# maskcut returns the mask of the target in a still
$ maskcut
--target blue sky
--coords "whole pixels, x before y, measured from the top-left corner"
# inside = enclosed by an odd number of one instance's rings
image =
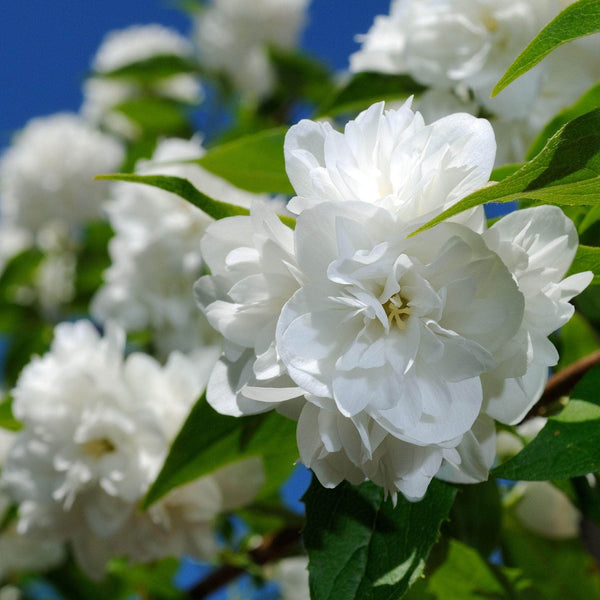
[[[51,0],[10,1],[4,0],[0,22],[0,78],[2,93],[0,97],[0,148],[8,143],[13,132],[24,125],[29,118],[66,110],[78,111],[81,101],[80,84],[90,64],[91,59],[106,32],[133,24],[156,22],[172,26],[185,33],[189,31],[189,21],[181,12],[172,8],[176,0]],[[387,13],[390,0],[312,0],[309,24],[303,36],[303,46],[309,51],[325,60],[336,69],[343,69],[347,66],[349,54],[359,47],[353,40],[355,34],[366,32],[376,14]]]

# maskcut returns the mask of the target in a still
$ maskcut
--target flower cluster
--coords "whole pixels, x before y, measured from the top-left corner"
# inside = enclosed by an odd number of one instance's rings
[[[219,512],[248,502],[262,485],[264,475],[260,458],[234,464],[173,491],[144,513],[139,511],[139,503],[158,474],[173,439],[202,390],[215,357],[212,351],[189,358],[179,353],[171,353],[164,367],[147,354],[135,353],[123,358],[125,336],[121,329],[109,323],[103,338],[87,320],[57,325],[51,351],[34,360],[24,369],[14,390],[14,414],[25,425],[12,444],[2,472],[2,484],[19,507],[18,532],[39,540],[70,543],[79,564],[92,577],[101,578],[107,561],[114,556],[126,556],[135,561],[146,561],[185,553],[206,558],[213,557],[217,547],[212,531],[212,522]]]
[[[208,226],[202,250],[211,272],[196,283],[196,296],[210,323],[225,337],[224,352],[208,384],[208,401],[220,412],[233,415],[257,413],[273,408],[298,419],[297,439],[301,459],[328,488],[345,479],[357,484],[367,477],[395,496],[398,491],[413,501],[423,496],[433,476],[463,483],[485,480],[495,455],[494,421],[517,423],[540,395],[549,365],[555,364],[558,356],[547,335],[568,321],[574,310],[568,301],[588,285],[592,274],[582,273],[563,279],[575,254],[578,239],[573,225],[557,207],[530,208],[504,218],[488,230],[480,208],[413,236],[419,226],[488,182],[495,155],[494,133],[487,122],[464,114],[451,115],[428,125],[410,107],[410,101],[399,109],[385,111],[383,103],[374,105],[338,132],[328,125],[304,120],[289,130],[285,144],[286,168],[297,194],[288,206],[298,216],[295,232],[287,228],[265,209],[252,208],[251,217],[233,217]]]
[[[493,87],[523,48],[560,9],[558,0],[475,0],[471,3],[460,0],[392,0],[389,15],[378,16],[368,33],[357,38],[362,44],[362,49],[350,57],[351,71],[371,71],[408,74],[428,88],[419,106],[428,118],[461,110],[476,114],[480,109],[494,116],[492,120],[498,139],[498,164],[522,161],[528,146],[546,122],[560,110],[575,102],[584,91],[598,80],[598,47],[580,42],[562,47],[546,61],[519,79],[495,98],[489,98]],[[580,66],[574,73],[573,63]]]

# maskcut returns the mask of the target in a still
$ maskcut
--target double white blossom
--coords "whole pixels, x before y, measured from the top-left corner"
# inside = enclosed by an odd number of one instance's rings
[[[147,328],[152,331],[159,350],[164,355],[175,348],[186,352],[214,339],[215,335],[195,307],[192,291],[193,282],[203,273],[204,265],[200,245],[201,236],[212,219],[200,210],[176,195],[150,186],[127,183],[117,183],[112,190],[112,201],[107,204],[108,217],[116,234],[109,246],[112,264],[105,274],[105,282],[93,300],[91,313],[101,321],[113,319],[130,332]],[[165,139],[159,143],[151,161],[138,161],[136,173],[171,175],[185,178],[209,196],[235,204],[249,206],[251,201],[260,197],[238,189],[196,165],[183,162],[199,157],[205,152],[198,140]]]
[[[134,353],[123,359],[125,337],[123,331],[109,323],[105,336],[101,338],[89,321],[57,325],[51,350],[25,367],[14,390],[14,414],[25,425],[13,444],[1,475],[3,484],[19,507],[18,532],[39,539],[70,542],[76,558],[84,570],[93,577],[101,578],[107,560],[114,556],[127,556],[134,560],[149,560],[183,552],[210,559],[216,547],[211,534],[211,524],[216,514],[227,507],[249,500],[263,482],[261,461],[253,461],[233,474],[225,472],[192,483],[167,495],[147,513],[139,513],[139,503],[159,472],[174,437],[203,388],[214,359],[212,351],[207,352],[203,362],[197,355],[192,359],[177,353],[172,353],[164,367],[148,355]]]
[[[102,204],[108,192],[108,183],[92,181],[95,175],[117,170],[123,158],[123,150],[120,144],[110,137],[95,130],[78,116],[66,113],[31,120],[23,130],[17,135],[13,144],[5,153],[0,161],[1,205],[3,218],[9,223],[33,234],[43,234],[45,230],[54,228],[65,229],[70,233],[91,220],[100,218],[102,214]]]
[[[255,0],[250,3],[245,0],[214,0],[198,15],[196,27],[196,38],[202,62],[207,68],[222,72],[228,77],[236,89],[248,97],[260,98],[270,94],[275,84],[275,75],[269,60],[268,51],[269,45],[284,49],[289,49],[295,46],[306,19],[306,12],[310,0]]]
[[[209,263],[212,274],[200,280],[195,289],[210,323],[237,346],[230,357],[224,356],[209,401],[222,413],[245,414],[275,407],[301,393],[287,413],[298,417],[298,444],[301,458],[327,487],[346,479],[356,484],[367,477],[394,495],[399,491],[412,500],[423,496],[433,476],[460,482],[485,480],[495,454],[494,418],[508,423],[518,420],[540,396],[545,369],[557,358],[547,336],[571,317],[570,299],[590,282],[589,272],[562,280],[574,255],[577,242],[574,227],[558,209],[536,208],[502,220],[487,232],[480,208],[415,236],[410,236],[421,224],[487,183],[494,160],[495,145],[490,124],[466,114],[451,115],[428,125],[406,104],[397,111],[383,111],[383,105],[374,105],[338,133],[328,125],[303,121],[289,131],[285,146],[287,172],[297,193],[289,208],[299,215],[293,235],[271,216],[238,217],[212,225],[203,244],[217,249]],[[278,387],[273,376],[298,386],[287,397]],[[281,273],[278,290],[263,283],[270,273]],[[268,256],[264,242],[266,230],[276,243]],[[260,372],[264,356],[269,356],[267,372]]]
[[[109,32],[98,49],[92,63],[93,70],[96,75],[86,81],[84,87],[84,101],[81,111],[85,118],[97,125],[103,124],[109,129],[126,137],[135,137],[138,133],[138,127],[124,115],[113,109],[122,103],[136,98],[143,94],[145,85],[156,95],[191,104],[200,102],[203,96],[202,89],[197,78],[189,74],[179,74],[158,78],[151,82],[143,85],[130,79],[124,78],[115,79],[103,76],[128,65],[155,57],[170,56],[191,59],[193,55],[193,47],[190,41],[176,31],[158,24],[136,25],[120,30]]]

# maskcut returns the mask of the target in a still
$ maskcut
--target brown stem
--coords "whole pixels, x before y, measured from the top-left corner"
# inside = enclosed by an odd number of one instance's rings
[[[544,416],[548,406],[556,402],[559,398],[568,394],[585,374],[593,367],[600,364],[600,349],[582,358],[581,358],[555,374],[548,380],[543,394],[537,404],[533,407],[528,416]]]
[[[262,565],[278,559],[285,555],[287,551],[300,542],[300,529],[296,527],[287,527],[273,535],[265,537],[260,546],[249,552],[249,556],[256,565]],[[189,600],[201,600],[230,582],[245,572],[243,568],[231,565],[224,565],[213,572],[196,586],[189,591],[188,596]]]

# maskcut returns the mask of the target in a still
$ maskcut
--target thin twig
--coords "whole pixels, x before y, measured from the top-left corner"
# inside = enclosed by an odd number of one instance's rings
[[[249,552],[249,556],[256,565],[263,565],[283,557],[289,550],[300,542],[301,533],[299,527],[288,527],[271,536],[266,536],[260,546]],[[202,600],[245,572],[243,568],[231,565],[224,565],[213,572],[196,586],[189,591],[188,596],[189,600]]]
[[[560,371],[556,373],[548,380],[543,394],[537,404],[533,407],[528,416],[541,416],[545,415],[548,406],[559,400],[563,396],[568,395],[575,386],[592,367],[600,364],[600,349],[576,361]]]

